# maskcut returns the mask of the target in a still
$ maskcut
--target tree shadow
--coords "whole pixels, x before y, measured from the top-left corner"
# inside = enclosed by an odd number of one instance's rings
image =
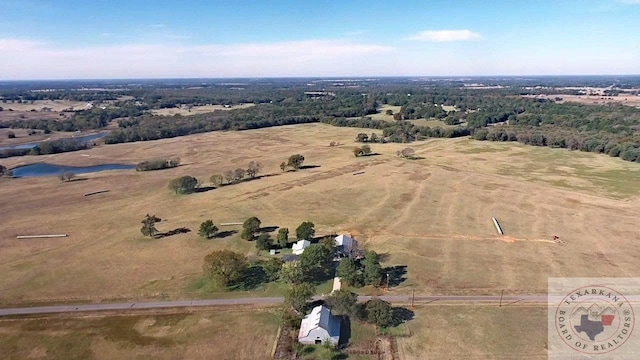
[[[300,170],[316,168],[322,167],[319,165],[303,165],[298,168]]]
[[[154,238],[158,239],[167,237],[179,234],[182,234],[191,232],[191,230],[185,227],[181,227],[167,232],[155,234]]]
[[[239,231],[235,230],[229,230],[225,231],[222,231],[218,232],[212,237],[209,239],[221,239],[232,235],[237,233]]]
[[[251,265],[246,271],[244,277],[243,276],[244,281],[238,284],[233,290],[254,290],[260,285],[264,283],[268,282],[268,278],[262,266],[256,265]]]
[[[64,181],[66,182],[69,182],[84,181],[88,180],[88,178],[74,178],[68,181]]]
[[[374,152],[373,153],[365,154],[361,155],[361,157],[365,157],[378,156],[382,154],[375,152]]]
[[[258,232],[265,233],[270,233],[280,228],[277,226],[265,226],[267,227],[262,227],[258,229]]]
[[[340,341],[339,339],[338,347],[342,348],[347,346],[350,342],[351,336],[352,336],[351,332],[351,321],[349,317],[347,316],[341,316]]]
[[[406,280],[407,266],[403,265],[388,267],[382,269],[383,273],[388,274],[388,286],[390,287],[397,286]]]
[[[194,193],[201,193],[216,189],[212,186],[202,186],[204,187],[199,187],[193,190]]]
[[[403,323],[405,322],[413,319],[415,315],[414,311],[411,310],[403,307],[393,307],[392,310],[392,315],[393,319],[391,325],[393,327],[398,326]]]
[[[389,257],[390,259],[390,254],[388,253],[378,253],[379,261],[382,262],[388,261]]]

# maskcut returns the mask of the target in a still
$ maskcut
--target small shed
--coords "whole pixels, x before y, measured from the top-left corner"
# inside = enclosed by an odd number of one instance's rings
[[[302,321],[298,337],[298,341],[303,344],[321,344],[327,341],[336,347],[339,343],[340,335],[340,320],[331,314],[330,309],[322,305],[313,308],[311,313],[305,316]]]
[[[351,256],[354,251],[357,247],[357,241],[349,236],[344,234],[342,234],[335,237],[335,246],[337,247],[338,253],[344,256]]]
[[[292,249],[293,254],[298,255],[302,254],[307,247],[311,244],[310,241],[306,240],[301,240],[293,244]]]

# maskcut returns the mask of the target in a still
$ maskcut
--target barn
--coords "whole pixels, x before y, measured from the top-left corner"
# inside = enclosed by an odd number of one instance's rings
[[[327,341],[336,346],[338,345],[340,337],[340,319],[332,315],[329,308],[322,305],[313,308],[311,313],[305,316],[302,321],[298,337],[298,341],[303,344],[321,344]]]

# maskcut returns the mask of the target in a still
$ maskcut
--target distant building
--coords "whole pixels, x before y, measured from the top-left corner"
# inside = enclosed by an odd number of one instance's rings
[[[305,316],[302,321],[298,337],[298,341],[303,344],[321,344],[328,341],[335,346],[339,345],[340,335],[340,320],[331,314],[330,309],[322,305],[313,308],[311,313]]]
[[[293,244],[292,249],[293,254],[298,255],[302,254],[303,253],[305,248],[306,248],[310,245],[310,241],[306,240],[301,240]]]

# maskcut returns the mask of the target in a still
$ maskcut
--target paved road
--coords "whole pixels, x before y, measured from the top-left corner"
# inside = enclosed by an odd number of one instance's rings
[[[204,307],[228,305],[245,305],[276,304],[281,303],[285,300],[280,297],[257,297],[255,298],[223,299],[192,300],[149,302],[139,302],[69,305],[16,308],[8,308],[0,309],[0,316],[38,314],[107,311],[172,308],[199,307]],[[415,303],[466,303],[499,302],[501,296],[428,296],[423,295],[414,297]],[[503,296],[502,303],[506,305],[517,303],[548,303],[547,295],[523,295],[521,296]],[[397,303],[411,303],[411,295],[393,296],[383,296],[377,297],[387,301]],[[375,297],[369,296],[359,296],[359,301],[366,301]]]

